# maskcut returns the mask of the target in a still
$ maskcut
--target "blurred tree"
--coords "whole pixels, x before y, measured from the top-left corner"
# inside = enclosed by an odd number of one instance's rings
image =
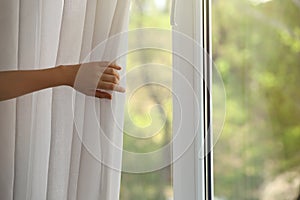
[[[124,150],[140,153],[145,153],[157,150],[169,143],[171,139],[172,127],[172,95],[164,89],[154,85],[149,86],[145,85],[134,94],[135,98],[134,103],[128,103],[126,110],[130,109],[131,113],[125,116],[125,126],[127,131],[132,133],[124,133]],[[120,200],[139,200],[143,199],[156,200],[167,200],[170,195],[171,183],[171,167],[169,166],[153,172],[138,174],[126,173],[122,173],[121,191]],[[167,29],[169,28],[169,17],[168,8],[161,9],[157,9],[154,0],[135,0],[132,2],[130,22],[129,26],[131,30],[139,28],[152,27]],[[171,66],[171,54],[157,50],[152,50],[142,49],[127,56],[128,60],[127,67],[128,72],[145,64],[157,63]],[[139,82],[146,83],[150,80],[153,80],[153,75],[166,81],[166,85],[171,85],[171,75],[156,72],[152,70],[150,64],[149,69],[137,70],[139,72],[133,80],[127,80],[128,89],[130,90],[131,83]],[[128,45],[140,46],[139,44],[147,40],[146,43],[154,42],[158,39],[168,47],[172,38],[158,38],[162,36],[148,35],[152,33],[145,31],[138,31],[139,36],[130,40]],[[152,131],[151,127],[161,130],[154,136],[146,139],[133,137],[130,135],[133,133],[142,137],[146,137],[149,131]],[[157,159],[164,160],[172,155],[161,155]],[[143,124],[152,123],[144,128],[135,125],[138,123]],[[156,106],[152,108],[150,117],[146,107]]]
[[[228,200],[253,200],[260,199],[262,188],[278,175],[290,170],[298,170],[300,163],[300,123],[300,94],[299,90],[300,60],[300,8],[299,0],[273,0],[258,4],[254,4],[252,0],[213,0],[213,58],[223,78],[227,95],[227,112],[226,121],[223,132],[214,152],[215,164],[215,192],[218,197]],[[144,199],[167,200],[165,193],[170,187],[170,168],[166,168],[160,171],[137,175],[122,173],[121,200],[137,200]],[[163,11],[155,8],[155,1],[135,0],[132,5],[130,25],[130,29],[146,27],[156,27],[170,29],[169,22],[169,0],[165,3],[166,7]],[[148,152],[167,143],[171,137],[171,114],[164,111],[171,110],[171,104],[166,104],[164,108],[157,113],[157,118],[167,114],[167,122],[162,131],[163,138],[158,142],[153,140],[137,141],[125,135],[124,140],[124,147],[136,152]],[[136,65],[157,60],[162,63],[162,55],[149,52],[143,52],[128,57],[128,70]],[[150,87],[142,94],[148,99],[148,103],[159,104],[163,103],[156,90]],[[133,113],[138,119],[143,120],[142,112],[137,108]],[[139,39],[154,39],[143,36],[132,42],[139,42]],[[140,79],[148,79],[147,74],[140,74]]]
[[[219,143],[215,149],[215,173],[216,195],[227,199],[251,200],[259,199],[262,186],[278,174],[288,170],[295,170],[300,164],[299,150],[300,130],[299,126],[300,112],[299,100],[300,96],[299,89],[300,62],[299,49],[300,37],[299,33],[300,25],[300,16],[299,7],[295,6],[295,1],[289,0],[284,1],[274,0],[259,4],[255,4],[245,0],[234,0],[220,1],[215,0],[213,4],[213,34],[214,60],[223,77],[227,95],[227,117],[225,126]]]

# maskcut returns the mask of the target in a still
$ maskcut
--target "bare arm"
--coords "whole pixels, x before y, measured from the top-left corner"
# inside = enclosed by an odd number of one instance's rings
[[[52,68],[39,70],[28,70],[10,71],[6,71],[0,72],[0,101],[1,101],[17,97],[22,95],[40,90],[47,88],[60,86],[65,85],[73,87],[79,91],[87,95],[91,96],[95,96],[99,98],[103,98],[112,99],[111,94],[110,94],[104,90],[112,90],[124,93],[125,89],[119,86],[119,81],[120,77],[117,71],[121,69],[121,67],[115,65],[111,65],[107,62],[96,62],[94,63],[87,63],[83,65],[78,65],[60,66]],[[95,81],[97,82],[96,91],[89,88],[83,88],[85,86],[94,85],[88,82],[94,83]],[[78,79],[78,76],[76,76],[78,72],[83,75],[79,76],[79,80],[77,80],[77,84],[74,84],[75,80]],[[91,74],[97,74],[97,76],[80,78],[80,77],[85,76],[91,76]],[[80,83],[84,81],[88,83]],[[84,72],[89,71],[88,74]],[[79,85],[83,85],[82,87]]]

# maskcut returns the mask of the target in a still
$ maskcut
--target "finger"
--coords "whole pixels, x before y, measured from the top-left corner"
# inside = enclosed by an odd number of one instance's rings
[[[113,75],[103,74],[101,78],[101,81],[105,82],[109,82],[117,84],[119,83],[119,79],[115,76]]]
[[[104,72],[104,74],[108,74],[116,76],[119,80],[120,78],[119,74],[115,69],[111,68],[106,68]]]
[[[99,98],[112,99],[112,95],[108,93],[97,90],[96,89],[95,96],[95,97]]]
[[[123,92],[121,93],[125,92],[125,88],[122,87],[116,84],[107,82],[101,82],[100,84],[99,82],[98,88],[101,89],[110,90],[114,91]]]
[[[113,68],[117,70],[121,70],[122,68],[122,67],[118,65],[115,63],[114,63],[107,61],[101,61],[97,63],[101,66],[105,65],[104,66],[108,68]]]
[[[121,70],[123,68],[115,64],[110,64],[109,67],[117,70]]]

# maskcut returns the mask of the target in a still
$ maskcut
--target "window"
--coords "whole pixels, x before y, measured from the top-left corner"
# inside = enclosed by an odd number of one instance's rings
[[[127,55],[127,95],[125,113],[123,155],[123,167],[120,200],[139,200],[143,199],[168,200],[173,199],[172,178],[172,172],[170,162],[163,162],[171,160],[171,153],[169,144],[172,139],[172,51],[172,38],[170,22],[170,1],[154,0],[133,0],[131,6],[128,38],[129,44],[129,51]],[[165,147],[166,151],[160,151]]]
[[[274,0],[233,0],[223,1],[213,0],[212,5],[212,23],[213,59],[224,80],[227,96],[227,106],[226,119],[222,133],[214,149],[214,169],[215,199],[222,200],[238,199],[243,200],[264,200],[279,199],[294,200],[299,199],[300,185],[300,177],[299,168],[300,164],[299,149],[300,133],[299,122],[300,116],[299,97],[299,78],[300,26],[299,22],[300,14],[299,0],[278,1]],[[218,115],[218,110],[214,109],[214,115]]]
[[[211,199],[213,194],[212,159],[212,140],[210,128],[211,119],[211,83],[212,65],[210,61],[210,1],[191,0],[185,1],[150,1],[136,0],[132,2],[129,37],[129,44],[127,82],[127,105],[124,135],[123,171],[122,178],[121,200],[148,199],[160,199],[164,200],[179,199],[200,200]],[[152,156],[145,156],[155,152]]]

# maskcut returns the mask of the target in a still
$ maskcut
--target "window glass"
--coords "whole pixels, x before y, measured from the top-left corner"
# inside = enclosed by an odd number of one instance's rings
[[[171,34],[169,4],[170,0],[133,0],[131,4],[128,40],[129,47],[129,51],[127,55],[127,73],[126,75],[127,83],[124,131],[124,142],[123,147],[125,152],[132,152],[136,154],[146,154],[157,151],[168,144],[169,144],[172,137],[172,94],[171,90],[172,78],[172,54],[163,48],[170,50],[172,41]],[[146,171],[141,173],[140,168],[136,171],[132,170],[128,170],[127,166],[138,165],[149,164],[163,160],[170,160],[171,155],[170,152],[166,154],[159,154],[152,160],[145,160],[149,163],[139,163],[139,160],[133,161],[123,153],[123,169],[121,181],[121,189],[120,200],[139,200],[143,199],[156,200],[171,200],[173,195],[171,180],[171,166],[161,166],[156,169],[146,169]],[[145,48],[144,43],[149,44],[155,44],[159,43],[160,48]],[[150,27],[160,28],[154,31],[146,29]]]
[[[293,200],[300,199],[300,122],[300,94],[299,90],[300,82],[299,76],[300,72],[300,0],[225,0],[212,0],[212,24],[213,60],[223,78],[227,96],[226,101],[226,120],[222,132],[214,149],[214,171],[215,195],[217,200],[269,200],[276,199]],[[213,111],[218,115],[218,110]]]

